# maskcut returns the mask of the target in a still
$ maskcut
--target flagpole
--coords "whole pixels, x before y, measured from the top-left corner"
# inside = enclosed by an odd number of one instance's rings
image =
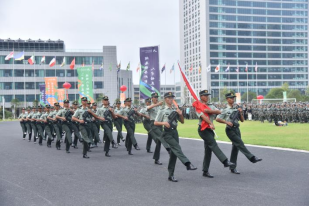
[[[237,81],[238,89],[238,93],[240,93],[239,80],[239,66],[237,69]]]
[[[257,62],[256,65],[256,69],[255,67],[256,73],[256,96],[258,96],[258,89],[257,85],[258,87],[257,78]]]
[[[24,104],[24,107],[26,107],[26,100],[25,95],[26,97],[25,90],[25,63],[24,66],[24,76],[23,74],[24,78],[24,83],[23,87],[24,97],[24,102],[23,100]]]
[[[218,76],[219,74],[219,103],[221,103],[220,89],[220,82],[221,84],[220,77],[220,68],[218,74],[219,72]]]
[[[141,104],[141,100],[140,91],[140,87],[141,77],[141,73],[142,67],[140,63],[139,79],[139,104]]]

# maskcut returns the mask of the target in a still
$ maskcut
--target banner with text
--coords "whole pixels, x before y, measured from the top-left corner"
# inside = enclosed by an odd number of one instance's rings
[[[58,96],[58,101],[61,107],[63,107],[63,102],[65,98],[65,89],[59,89],[57,90]]]
[[[41,84],[39,85],[40,95],[40,105],[45,106],[47,104],[46,97],[46,89],[45,91],[46,87],[45,89],[45,84]]]
[[[46,96],[46,102],[52,106],[57,102],[57,92],[58,86],[57,81],[57,77],[47,77],[49,78],[45,78],[45,87],[46,93],[45,91]]]
[[[78,91],[80,98],[83,97],[87,97],[89,101],[91,101],[92,104],[94,102],[93,95],[92,71],[92,67],[79,67],[81,68],[77,68],[78,78]],[[81,101],[79,98],[79,102],[81,103]]]
[[[159,47],[157,46],[152,46],[150,47],[146,47],[140,48],[140,53],[141,73],[140,82],[139,87],[140,85],[140,99],[146,99],[150,97],[151,97],[151,93],[156,92],[160,95],[160,78],[159,57]]]

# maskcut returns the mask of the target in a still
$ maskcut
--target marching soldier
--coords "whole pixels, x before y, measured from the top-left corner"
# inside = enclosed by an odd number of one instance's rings
[[[100,143],[99,133],[100,131],[100,124],[98,120],[94,119],[93,120],[93,121],[91,125],[92,132],[94,140],[94,147],[98,147],[97,144],[98,143]],[[98,109],[97,108],[97,104],[95,101],[92,105],[92,109],[91,107],[92,112],[97,113]]]
[[[179,138],[177,128],[177,122],[179,121],[184,124],[184,117],[181,110],[178,108],[176,109],[172,108],[173,99],[175,97],[172,92],[169,92],[164,94],[165,103],[165,107],[159,111],[154,121],[154,125],[159,126],[164,126],[164,131],[163,129],[162,137],[169,145],[171,149],[170,159],[169,160],[168,167],[169,175],[168,180],[173,182],[177,182],[177,180],[174,176],[174,172],[177,158],[186,166],[187,170],[196,170],[197,168],[193,166],[187,157],[183,153],[179,144]]]
[[[22,108],[22,112],[19,116],[18,119],[19,119],[23,134],[23,139],[24,141],[27,134],[26,119],[27,113],[26,115],[25,108]]]
[[[155,92],[151,94],[152,105],[146,107],[149,114],[151,123],[151,129],[149,133],[151,137],[154,141],[156,144],[155,151],[153,157],[153,158],[155,161],[154,163],[158,165],[162,165],[162,163],[160,162],[160,158],[161,142],[164,147],[165,147],[169,154],[170,154],[171,150],[169,145],[161,136],[163,131],[162,126],[158,126],[154,125],[154,122],[157,115],[159,111],[162,106],[163,102],[159,102],[158,99],[158,93]]]
[[[33,114],[31,111],[31,107],[28,107],[27,109],[26,124],[25,123],[27,130],[29,138],[28,136],[29,143],[31,141],[32,133],[31,123],[30,119],[32,114]]]
[[[35,117],[36,112],[37,114],[36,107],[33,106],[32,109],[32,115],[30,112],[30,121],[31,127],[33,131],[34,144],[36,144],[36,139],[38,139],[37,135],[37,133],[38,135],[37,130],[36,124]]]
[[[146,149],[148,153],[152,153],[151,149],[152,139],[149,132],[151,129],[151,123],[149,115],[149,112],[147,112],[147,106],[150,106],[151,104],[151,99],[149,98],[145,100],[146,108],[144,107],[140,110],[140,114],[142,115],[142,122],[145,129],[147,130],[148,136],[146,144]]]
[[[88,159],[89,157],[87,154],[88,150],[89,152],[89,146],[92,141],[90,136],[91,132],[91,129],[89,125],[92,121],[92,117],[102,120],[102,119],[92,112],[87,106],[87,97],[82,97],[81,99],[82,103],[82,107],[81,108],[76,110],[72,118],[72,121],[78,122],[80,124],[79,127],[82,136],[83,142],[83,158],[84,158]]]
[[[235,174],[240,174],[238,170],[236,169],[237,161],[238,151],[240,151],[253,163],[259,162],[263,160],[253,155],[245,146],[241,138],[241,134],[239,129],[239,125],[238,121],[244,122],[244,118],[242,114],[242,110],[243,109],[239,108],[238,109],[234,108],[234,98],[236,97],[233,93],[229,93],[225,95],[225,96],[228,103],[226,108],[217,116],[216,121],[220,123],[226,124],[226,128],[225,130],[227,135],[232,142],[232,148],[230,161],[236,165],[230,167],[231,172]]]
[[[229,161],[223,152],[222,152],[217,143],[214,136],[214,131],[213,131],[215,128],[213,124],[213,121],[216,117],[216,115],[221,113],[221,111],[217,109],[213,104],[208,103],[209,97],[207,96],[212,95],[207,91],[209,90],[204,90],[199,93],[201,101],[199,101],[203,104],[205,104],[211,109],[206,109],[202,112],[196,112],[196,113],[199,118],[199,123],[198,132],[200,136],[204,141],[204,152],[203,171],[203,175],[204,177],[213,178],[213,176],[209,173],[209,169],[210,163],[211,162],[212,152],[213,152],[224,166],[225,167],[231,167],[235,166],[235,164],[230,162]],[[202,121],[203,121],[207,122],[205,130],[203,125],[202,127]],[[208,114],[209,118],[204,114],[204,113]]]
[[[104,145],[105,156],[107,157],[111,157],[109,153],[110,146],[110,142],[112,144],[112,148],[117,148],[117,146],[113,138],[113,133],[112,135],[113,130],[112,119],[116,117],[115,116],[113,109],[109,106],[109,100],[107,96],[104,96],[102,100],[103,105],[101,106],[103,107],[99,108],[96,114],[101,118],[101,125],[104,130],[104,135],[105,133],[106,139]]]
[[[56,144],[56,148],[57,150],[61,150],[62,129],[61,125],[58,122],[56,118],[56,116],[60,109],[60,105],[57,101],[55,104],[54,102],[54,108],[55,110],[48,115],[47,119],[48,119],[52,122],[53,128],[56,134],[57,139]]]
[[[137,111],[136,107],[133,107],[131,106],[132,100],[131,98],[127,98],[125,99],[126,107],[121,110],[119,114],[116,114],[117,117],[120,117],[124,119],[124,124],[127,131],[126,143],[125,144],[129,155],[133,155],[131,151],[132,151],[132,144],[136,150],[140,150],[134,135],[135,131],[135,121],[133,115],[135,114],[139,114]]]
[[[82,138],[80,134],[78,126],[79,128],[79,126],[78,122],[74,121],[73,120],[71,126],[74,133],[74,140],[72,146],[73,148],[78,149],[77,144],[78,140],[80,140],[81,142]],[[73,112],[76,113],[74,112],[78,109],[78,105],[77,101],[75,101],[72,103],[73,107]]]
[[[40,119],[41,119],[41,122],[43,122],[45,127],[44,128],[45,132],[47,136],[47,147],[50,148],[51,148],[51,144],[53,136],[52,135],[52,125],[51,121],[46,118],[48,117],[50,112],[50,107],[51,109],[50,105],[46,105],[45,108],[45,113],[43,114],[42,115]]]
[[[116,103],[116,108],[114,110],[115,115],[116,115],[114,121],[115,126],[117,130],[117,143],[119,147],[120,145],[120,140],[125,141],[122,134],[122,130],[123,120],[122,118],[117,116],[117,115],[115,114],[120,114],[122,109],[121,107],[121,103],[122,102],[118,101]]]
[[[65,132],[66,138],[65,136],[66,143],[65,141],[66,147],[66,153],[70,153],[70,147],[72,143],[72,131],[71,122],[73,110],[72,112],[69,105],[69,99],[68,101],[67,99],[63,101],[64,105],[64,108],[58,111],[56,115],[56,119],[60,120],[60,121],[62,124],[62,128]]]
[[[38,111],[34,116],[34,120],[35,118],[38,133],[39,145],[42,146],[42,141],[44,134],[44,127],[45,129],[44,122],[43,124],[41,120],[42,112],[42,106],[38,106]]]

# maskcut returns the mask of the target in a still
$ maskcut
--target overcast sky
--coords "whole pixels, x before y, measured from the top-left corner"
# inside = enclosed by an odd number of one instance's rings
[[[0,0],[0,38],[5,39],[9,38],[14,39],[41,39],[64,40],[67,49],[102,49],[102,45],[117,45],[118,60],[122,63],[124,69],[130,60],[133,73],[134,84],[138,84],[138,76],[136,69],[139,62],[139,47],[156,45],[160,45],[160,68],[166,63],[167,75],[167,83],[173,84],[174,79],[174,75],[168,72],[175,62],[176,81],[179,81],[179,72],[176,64],[179,57],[179,19],[178,21],[179,9],[178,0],[55,0],[51,1],[35,0]],[[165,84],[165,73],[161,77],[161,84]]]

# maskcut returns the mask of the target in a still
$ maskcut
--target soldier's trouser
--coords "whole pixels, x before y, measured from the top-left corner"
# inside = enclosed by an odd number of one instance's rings
[[[80,125],[79,127],[81,135],[83,139],[83,146],[84,144],[83,150],[83,154],[86,155],[88,151],[89,147],[89,144],[92,142],[90,137],[89,136],[89,135],[91,132],[90,126],[87,124],[83,124],[85,125]]]
[[[132,144],[134,147],[137,143],[134,135],[135,129],[135,123],[133,122],[128,121],[124,121],[124,124],[127,131],[126,143],[127,151],[131,151],[132,149]]]
[[[121,140],[123,139],[122,130],[122,123],[123,125],[122,120],[122,118],[118,118],[114,120],[114,123],[117,130],[118,131],[117,136],[117,143],[120,143],[120,139]]]
[[[96,145],[98,141],[99,142],[100,141],[98,128],[95,122],[94,122],[92,123],[91,124],[91,129],[93,136],[94,142]]]
[[[74,141],[73,142],[76,147],[77,145],[78,139],[81,140],[81,136],[78,128],[78,125],[74,123],[73,122],[71,126],[72,128],[73,132],[74,130]]]
[[[52,134],[51,127],[52,125],[51,124],[47,124],[45,127],[45,133],[46,133],[48,138],[47,141],[47,146],[51,146],[52,138]]]
[[[170,146],[169,145],[162,137],[162,127],[160,126],[156,126],[154,125],[154,121],[152,121],[151,124],[151,128],[150,132],[151,138],[155,141],[156,145],[156,146],[153,157],[154,160],[158,160],[160,159],[160,155],[161,143],[168,151],[170,150]]]
[[[62,128],[65,132],[66,136],[65,134],[66,138],[65,136],[66,142],[66,151],[69,151],[70,147],[72,143],[72,134],[71,125],[73,124],[69,123],[64,123],[62,126]]]
[[[31,125],[29,121],[27,121],[26,124],[27,131],[29,136],[29,140],[31,140],[32,132],[32,130]]]
[[[146,149],[148,152],[151,148],[152,140],[151,136],[149,132],[151,129],[151,124],[150,120],[144,120],[143,123],[144,128],[147,130],[148,134],[148,136],[146,144]]]
[[[110,143],[114,142],[112,131],[112,123],[108,121],[106,121],[102,123],[102,128],[104,129],[104,133],[106,137],[106,139],[104,145],[104,151],[107,152],[108,152],[110,147]]]
[[[169,145],[171,149],[170,160],[169,158],[168,168],[169,176],[174,176],[174,172],[177,159],[177,158],[185,165],[189,163],[190,163],[189,159],[184,155],[181,148],[179,144],[179,140],[178,131],[175,129],[164,129],[163,134],[162,132],[162,137]]]
[[[43,124],[37,124],[38,134],[39,140],[39,144],[42,144],[42,142],[44,134],[44,128],[45,128]]]
[[[34,142],[36,142],[37,134],[37,130],[36,123],[31,121],[31,127],[33,132]]]
[[[200,128],[199,126],[198,132],[200,136],[204,141],[204,151],[203,170],[204,172],[208,172],[211,160],[212,154],[212,152],[216,155],[219,160],[223,163],[227,158],[223,152],[221,150],[217,144],[217,143],[214,137],[214,133],[213,130],[209,129],[208,128],[202,131],[201,132]]]
[[[232,148],[230,160],[233,163],[235,163],[235,167],[231,167],[230,169],[235,169],[237,164],[237,160],[238,152],[240,151],[250,160],[254,156],[246,147],[243,142],[241,138],[241,134],[239,128],[235,128],[233,127],[232,129],[226,128],[225,130],[227,135],[231,141],[232,143]]]
[[[60,131],[59,125],[56,123],[54,123],[53,126],[54,129],[56,134],[57,139],[56,143],[56,147],[59,146],[60,147],[61,146],[60,141],[62,137],[61,136],[62,131]]]
[[[27,128],[25,122],[20,122],[20,123],[22,130],[23,134],[23,138],[25,138],[27,134]]]

